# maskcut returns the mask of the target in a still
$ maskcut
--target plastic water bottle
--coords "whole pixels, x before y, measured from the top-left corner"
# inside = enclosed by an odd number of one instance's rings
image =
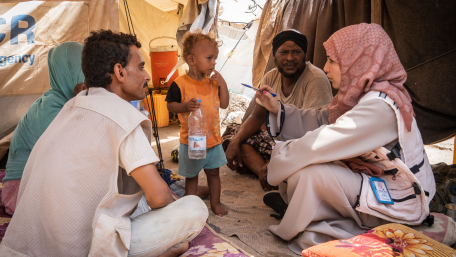
[[[142,107],[139,109],[141,110],[139,111],[147,117],[149,117],[149,112],[147,110],[146,111],[144,107]]]
[[[188,118],[188,124],[189,128],[188,133],[188,154],[190,159],[206,159],[206,118],[204,113],[200,107],[198,110],[191,112]],[[197,98],[197,102],[201,103],[201,99]]]

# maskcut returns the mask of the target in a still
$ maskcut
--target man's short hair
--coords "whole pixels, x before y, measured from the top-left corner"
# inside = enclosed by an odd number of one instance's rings
[[[114,67],[118,62],[122,67],[126,67],[131,56],[129,47],[134,45],[139,48],[142,46],[135,36],[123,33],[115,33],[110,30],[100,30],[98,31],[92,31],[90,36],[84,40],[84,47],[82,53],[82,70],[85,76],[87,87],[101,87],[105,88],[112,83],[111,75],[114,74]]]

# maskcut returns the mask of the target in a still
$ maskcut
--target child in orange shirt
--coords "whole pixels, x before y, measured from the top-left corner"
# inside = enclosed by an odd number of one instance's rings
[[[177,78],[171,85],[168,91],[166,99],[169,112],[177,113],[182,126],[180,132],[179,165],[179,174],[185,177],[185,183],[186,195],[197,195],[205,199],[209,191],[211,208],[214,214],[221,216],[226,215],[228,211],[220,203],[221,184],[220,183],[219,168],[227,163],[227,162],[221,143],[219,108],[227,109],[229,102],[229,95],[226,82],[220,74],[215,69],[216,59],[218,55],[218,43],[214,35],[206,35],[200,31],[193,33],[187,32],[184,37],[183,42],[183,56],[189,67],[188,73]],[[189,159],[188,152],[188,117],[191,112],[196,110],[201,107],[206,117],[206,148],[207,154],[205,159]],[[198,186],[198,174],[203,168],[207,177],[208,187]],[[196,98],[200,98],[202,103],[198,103]],[[209,77],[212,72],[214,72],[213,76]]]

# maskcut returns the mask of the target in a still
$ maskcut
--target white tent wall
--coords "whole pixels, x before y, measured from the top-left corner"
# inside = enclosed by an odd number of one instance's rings
[[[19,1],[1,1],[0,6],[0,140],[13,131],[20,119],[27,111],[30,105],[50,87],[48,75],[47,56],[49,49],[65,41],[77,41],[82,43],[91,30],[108,29],[118,31],[119,23],[118,0],[64,1]]]
[[[240,41],[239,41],[245,30],[232,27],[226,22],[219,22],[219,26],[218,35],[223,43],[219,50],[219,54],[216,66],[216,70],[220,71],[220,70],[238,41],[239,43],[221,71],[221,73],[227,83],[228,88],[249,97],[254,97],[255,91],[241,85],[241,83],[252,85],[252,74],[253,52],[259,21],[260,20],[255,20],[252,26],[245,34]]]
[[[172,11],[165,12],[148,3],[144,0],[128,0],[128,5],[135,33],[142,46],[140,49],[145,62],[145,69],[152,77],[151,70],[151,65],[149,47],[149,43],[152,39],[160,37],[176,37],[176,33],[179,23],[180,16],[177,12],[177,9]],[[123,0],[120,0],[119,5],[119,14],[120,32],[129,33],[129,30]],[[149,86],[152,86],[152,82],[149,82]],[[160,43],[159,41],[153,43]]]

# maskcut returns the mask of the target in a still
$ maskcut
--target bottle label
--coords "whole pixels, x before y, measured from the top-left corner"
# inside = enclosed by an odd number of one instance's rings
[[[188,150],[206,150],[206,136],[188,136]]]

